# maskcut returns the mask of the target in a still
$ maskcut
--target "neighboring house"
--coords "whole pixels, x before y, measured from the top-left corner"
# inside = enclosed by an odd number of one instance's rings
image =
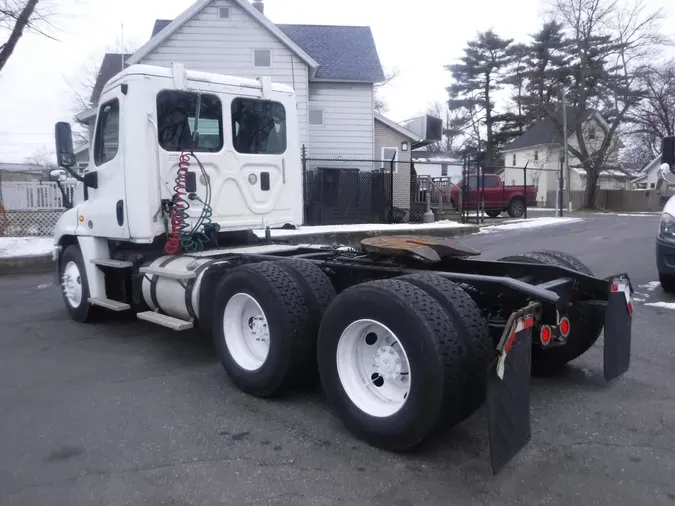
[[[75,168],[79,173],[84,172],[87,168],[89,164],[89,143],[78,146],[74,149],[75,161],[76,161]]]
[[[49,170],[41,166],[35,164],[19,163],[0,163],[0,183],[34,182],[47,180]]]
[[[527,175],[526,184],[538,187],[537,200],[546,202],[548,192],[556,192],[562,157],[564,153],[564,138],[562,132],[562,111],[558,111],[556,120],[548,117],[532,126],[519,137],[504,148],[505,167],[502,174],[505,184],[523,184],[524,174],[523,168],[527,165]],[[567,109],[568,130],[568,146],[579,149],[575,131],[576,125],[581,123],[585,142],[591,151],[599,148],[610,126],[597,111],[589,111],[582,119],[572,107]],[[618,149],[622,146],[617,141],[607,157],[608,169],[601,172],[597,186],[602,189],[621,189],[629,187],[629,176],[618,168]],[[570,176],[570,190],[575,191],[586,190],[586,174],[579,159],[569,154]]]
[[[636,189],[660,189],[665,181],[667,188],[670,189],[675,185],[675,176],[669,173],[664,177],[660,176],[661,157],[661,153],[648,164],[639,171],[639,175],[630,181]]]
[[[265,16],[262,2],[251,3],[247,0],[199,0],[174,20],[157,20],[150,40],[126,60],[127,65],[136,63],[169,66],[174,62],[183,63],[187,69],[256,78],[269,75],[275,82],[291,85],[297,91],[300,143],[307,146],[309,157],[371,159],[375,150],[374,105],[374,84],[385,79],[371,30],[367,27],[274,24]],[[104,84],[121,69],[122,55],[107,54],[103,61],[92,100],[96,104]],[[95,109],[77,114],[76,120],[89,125],[97,113]]]
[[[449,177],[452,183],[457,183],[462,179],[463,173],[463,161],[450,153],[431,153],[423,150],[413,151],[413,158],[415,170],[418,176],[445,177]]]

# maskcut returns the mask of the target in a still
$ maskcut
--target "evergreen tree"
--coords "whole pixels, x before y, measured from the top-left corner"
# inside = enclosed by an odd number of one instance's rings
[[[484,158],[486,167],[494,166],[497,159],[497,144],[495,138],[496,113],[495,108],[496,93],[502,86],[505,71],[512,58],[511,46],[513,41],[509,39],[503,39],[491,30],[478,34],[476,39],[468,42],[459,63],[445,66],[452,74],[454,82],[448,89],[450,97],[449,104],[450,111],[464,111],[469,119],[478,154]],[[481,140],[485,131],[485,143]]]
[[[527,58],[529,54],[529,46],[522,44],[513,44],[510,49],[510,63],[502,83],[513,88],[512,103],[506,112],[495,116],[495,123],[500,123],[500,128],[495,134],[495,142],[500,149],[521,135],[530,124],[524,105],[527,98],[526,89],[528,82],[527,78],[529,69],[527,62]]]

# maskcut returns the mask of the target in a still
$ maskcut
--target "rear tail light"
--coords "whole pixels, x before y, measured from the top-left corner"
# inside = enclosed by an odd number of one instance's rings
[[[552,338],[552,330],[550,326],[546,325],[545,325],[541,327],[540,334],[540,341],[542,345],[542,346],[547,347],[551,344]]]
[[[561,318],[561,319],[559,323],[559,327],[560,333],[562,337],[567,338],[569,335],[571,326],[570,323],[569,319],[566,317]]]

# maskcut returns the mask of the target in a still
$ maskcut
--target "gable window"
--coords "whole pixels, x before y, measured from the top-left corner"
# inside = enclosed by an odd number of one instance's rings
[[[517,158],[516,154],[513,154],[512,157],[512,166],[514,166],[515,168],[516,164]]]
[[[267,68],[271,67],[271,50],[267,49],[254,49],[253,61],[254,67],[267,67]]]
[[[592,140],[596,138],[596,133],[595,128],[594,126],[590,126],[588,130],[588,138]]]
[[[220,19],[229,19],[230,15],[230,11],[228,7],[220,7],[218,10],[218,15]]]
[[[217,96],[206,94],[201,95],[199,118],[197,127],[199,131],[197,145],[193,147],[198,97],[197,93],[172,90],[164,90],[157,94],[157,111],[159,144],[164,150],[176,152],[191,148],[198,152],[219,152],[223,146],[223,126],[222,103]]]
[[[534,153],[534,160],[536,163],[539,159],[539,155],[538,150],[535,150]]]
[[[447,164],[442,164],[441,167],[441,175],[442,177],[446,177],[448,174],[448,168]]]
[[[242,98],[236,98],[232,101],[231,110],[232,118],[233,146],[236,152],[250,154],[281,154],[285,152],[287,146],[286,115],[284,107],[281,103],[265,100]]]
[[[317,108],[312,109],[310,108],[308,112],[308,120],[310,125],[319,126],[324,126],[324,109],[315,109]]]
[[[94,162],[97,167],[114,159],[117,154],[119,146],[119,125],[120,121],[119,110],[119,103],[118,99],[114,99],[101,106],[95,135],[94,154]]]

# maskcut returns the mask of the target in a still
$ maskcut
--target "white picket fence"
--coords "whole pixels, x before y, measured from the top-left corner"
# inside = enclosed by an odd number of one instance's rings
[[[64,209],[62,194],[55,182],[45,181],[35,181],[33,182],[6,182],[0,183],[0,201],[6,211],[37,211],[60,210]],[[73,195],[77,182],[65,182],[62,183],[67,194],[72,201]]]

